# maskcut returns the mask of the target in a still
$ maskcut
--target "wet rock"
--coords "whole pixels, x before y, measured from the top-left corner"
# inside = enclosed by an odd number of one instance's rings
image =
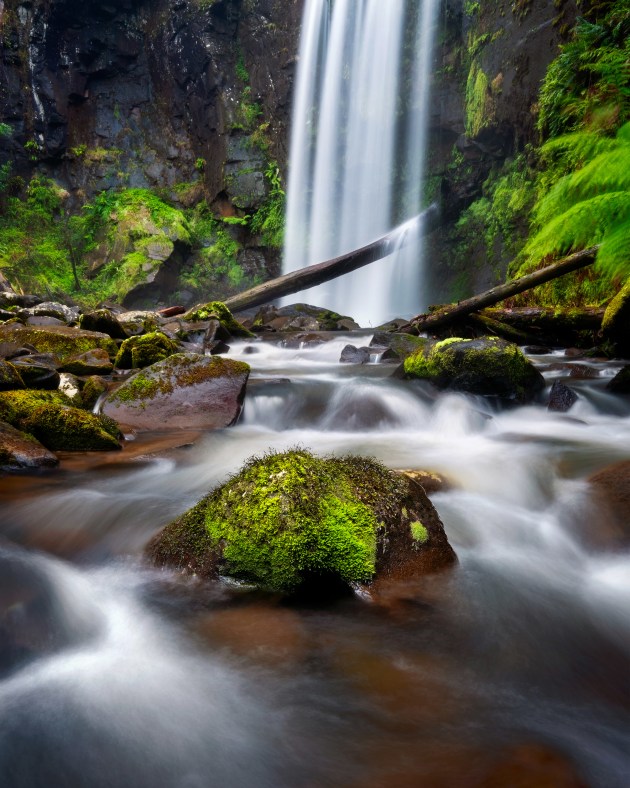
[[[630,365],[627,365],[620,370],[607,384],[606,388],[613,393],[618,394],[630,394]]]
[[[340,363],[365,364],[370,361],[370,352],[369,348],[365,347],[358,348],[349,344],[344,347],[341,353],[340,359]]]
[[[438,473],[422,470],[411,470],[410,469],[397,471],[421,485],[427,495],[430,495],[434,493],[448,491],[452,486],[445,477]]]
[[[24,389],[24,382],[15,366],[9,362],[4,360],[0,360],[0,391],[19,389]]]
[[[359,457],[320,459],[301,449],[250,460],[238,474],[160,532],[147,548],[147,557],[157,565],[175,567],[211,579],[224,574],[274,592],[308,594],[316,599],[345,591],[355,583],[377,594],[387,583],[443,570],[456,561],[438,516],[420,485],[372,460]]]
[[[44,300],[40,297],[35,295],[27,295],[19,294],[9,291],[2,291],[0,294],[0,307],[6,309],[6,308],[15,306],[25,308],[33,307],[39,304]]]
[[[186,312],[186,308],[183,306],[173,306],[158,310],[158,314],[163,318],[168,318],[180,315],[182,315]]]
[[[179,352],[180,348],[178,343],[170,339],[163,333],[157,331],[139,336],[135,336],[123,341],[115,360],[115,366],[120,369],[139,369],[149,366],[165,359]]]
[[[82,314],[79,319],[79,325],[83,330],[94,331],[106,334],[113,339],[125,339],[129,336],[119,321],[117,317],[111,310],[103,308]]]
[[[597,512],[597,519],[590,531],[591,540],[599,546],[614,549],[630,545],[630,520],[628,516],[630,509],[630,461],[623,461],[611,465],[592,475],[588,480],[592,488],[594,502]]]
[[[59,368],[60,372],[66,372],[78,376],[101,375],[106,375],[112,372],[114,367],[107,351],[97,348],[70,358]]]
[[[27,310],[33,317],[52,317],[64,323],[71,323],[77,321],[79,317],[80,311],[78,307],[72,307],[56,302],[43,302]]]
[[[221,301],[215,301],[204,304],[200,304],[194,307],[183,315],[182,319],[190,322],[203,321],[217,321],[224,333],[218,332],[212,339],[219,338],[217,339],[227,340],[231,337],[241,337],[250,338],[254,336],[251,332],[235,319],[229,309]]]
[[[431,343],[408,356],[404,363],[404,373],[407,378],[427,380],[440,389],[447,389],[496,398],[503,401],[521,404],[532,400],[536,394],[544,388],[544,378],[525,357],[517,346],[502,339],[489,337],[471,340],[456,338]]]
[[[127,337],[138,336],[146,333],[150,333],[157,330],[162,321],[158,313],[148,310],[137,310],[118,313],[117,318]]]
[[[216,429],[228,426],[237,419],[241,411],[249,369],[247,364],[216,356],[208,357],[192,353],[181,353],[172,356],[135,374],[107,397],[102,412],[124,425],[142,430],[195,428]]]
[[[35,348],[31,347],[24,347],[19,344],[11,342],[4,342],[0,342],[0,358],[8,360],[35,352]]]
[[[376,331],[369,345],[375,348],[384,348],[391,349],[401,361],[411,354],[419,350],[426,348],[430,343],[428,339],[404,333],[391,333],[383,331]]]
[[[77,328],[65,326],[41,328],[23,326],[16,324],[0,325],[0,342],[14,343],[20,345],[28,344],[35,348],[39,353],[54,353],[62,362],[70,357],[95,348],[103,348],[113,357],[117,351],[117,346],[108,335],[97,332],[84,331]]]
[[[66,325],[66,321],[49,316],[31,316],[26,320],[25,324],[29,326],[39,327],[54,326],[62,326]]]
[[[559,412],[563,413],[568,411],[578,399],[578,396],[568,387],[559,381],[555,381],[551,388],[548,406],[549,411]]]
[[[530,788],[589,788],[589,783],[581,776],[576,764],[563,754],[537,742],[515,746],[502,753],[496,764],[489,770],[477,784],[481,788]]]
[[[257,331],[282,331],[289,330],[312,331],[323,331],[354,330],[359,328],[358,324],[350,318],[324,308],[305,304],[297,304],[284,307],[267,306],[258,311],[253,321],[252,328]]]
[[[33,437],[17,429],[5,422],[0,421],[0,471],[11,471],[55,467],[59,462],[58,458]]]
[[[630,278],[612,300],[606,309],[602,323],[601,332],[604,339],[612,344],[616,353],[623,357],[630,357]]]
[[[121,449],[118,439],[119,429],[111,419],[105,419],[71,406],[71,400],[58,392],[30,391],[0,393],[0,418],[15,427],[31,434],[51,451],[105,451]]]
[[[33,354],[14,358],[11,362],[19,372],[27,388],[49,390],[55,390],[59,385],[60,377],[57,367],[57,360],[53,354]]]
[[[81,390],[81,399],[83,407],[87,409],[92,410],[101,396],[108,390],[108,385],[101,377],[92,375],[86,380]]]

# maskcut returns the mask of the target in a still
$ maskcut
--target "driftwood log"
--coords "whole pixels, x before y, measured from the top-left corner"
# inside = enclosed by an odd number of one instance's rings
[[[403,327],[400,331],[406,331],[414,329],[420,332],[430,332],[460,321],[464,318],[485,308],[496,304],[501,301],[566,274],[587,266],[593,263],[599,246],[594,246],[568,256],[558,262],[519,278],[493,288],[483,293],[452,305],[448,305],[428,314],[419,315],[413,318],[407,326]]]
[[[415,236],[413,223],[418,222],[418,234],[426,235],[436,228],[439,222],[439,211],[437,206],[432,206],[423,213],[374,242],[366,246],[328,261],[313,265],[271,280],[230,298],[224,302],[232,312],[236,312],[262,305],[283,296],[290,295],[323,283],[348,273],[393,253],[397,246],[401,247],[405,245],[405,240]],[[406,237],[404,229],[408,224],[410,231]]]

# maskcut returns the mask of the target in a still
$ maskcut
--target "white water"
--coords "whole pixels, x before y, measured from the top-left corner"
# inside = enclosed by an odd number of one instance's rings
[[[428,126],[433,43],[436,33],[437,0],[387,0],[307,0],[304,14],[292,130],[284,259],[286,273],[364,246],[420,212]],[[391,256],[353,274],[304,292],[299,299],[347,314],[367,326],[419,312],[423,306],[422,245],[419,233]]]
[[[256,342],[257,353],[244,354],[245,344],[232,352],[254,366],[243,417],[237,427],[207,435],[197,446],[109,471],[106,465],[3,507],[1,533],[24,545],[50,544],[73,555],[79,566],[10,545],[0,552],[0,784],[18,788],[154,788],[220,788],[395,785],[398,774],[413,774],[400,784],[478,785],[459,781],[480,756],[499,752],[511,742],[541,742],[574,761],[589,788],[625,788],[630,767],[627,668],[630,658],[630,553],[596,551],[584,536],[600,516],[584,478],[607,463],[630,458],[630,402],[607,394],[602,385],[615,368],[596,364],[601,378],[573,384],[581,397],[568,415],[550,413],[540,404],[498,412],[481,399],[455,394],[438,395],[422,385],[390,379],[391,367],[338,365],[346,338],[295,351]],[[192,588],[129,562],[158,529],[236,469],[249,456],[300,444],[321,454],[350,452],[373,455],[390,467],[427,469],[443,473],[453,488],[432,497],[461,565],[433,587],[405,589],[404,605],[388,615],[367,605],[311,612],[239,603],[225,590]],[[454,777],[444,776],[460,756],[464,759]]]

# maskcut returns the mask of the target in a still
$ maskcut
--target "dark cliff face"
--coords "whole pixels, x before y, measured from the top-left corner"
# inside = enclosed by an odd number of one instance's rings
[[[271,154],[283,167],[286,161],[290,101],[302,0],[113,0],[90,2],[83,0],[6,0],[0,2],[2,49],[0,68],[0,94],[3,121],[10,124],[14,132],[4,149],[24,172],[36,165],[82,198],[112,186],[160,187],[202,179],[210,201],[226,190],[224,166],[229,159],[230,138],[247,136],[256,127],[264,123]],[[256,109],[244,120],[243,104]]]

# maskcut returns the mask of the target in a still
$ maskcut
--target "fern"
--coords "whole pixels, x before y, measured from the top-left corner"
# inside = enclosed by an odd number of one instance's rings
[[[555,152],[563,148],[571,154],[592,157],[580,167],[561,178],[537,204],[534,213],[534,223],[538,230],[526,245],[524,252],[531,263],[550,255],[561,254],[600,243],[596,264],[609,276],[630,273],[630,123],[626,123],[618,132],[614,140],[606,140],[591,132],[578,132],[553,141],[542,148],[546,153]]]

